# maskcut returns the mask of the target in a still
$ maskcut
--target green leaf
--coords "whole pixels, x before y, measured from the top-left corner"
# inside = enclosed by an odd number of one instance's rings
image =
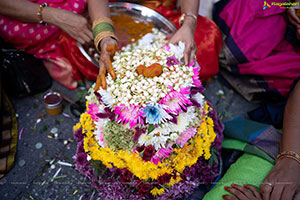
[[[219,162],[217,156],[219,154],[218,150],[213,147],[211,149],[211,156],[209,160],[209,165],[212,167],[214,163],[218,164]]]
[[[95,175],[94,173],[96,180],[98,177],[98,168],[97,167],[93,168],[95,169],[94,172],[95,170]]]
[[[148,134],[152,132],[155,128],[156,127],[152,124],[149,124],[148,127]]]
[[[58,125],[60,125],[60,121],[59,120],[55,120],[55,124]]]

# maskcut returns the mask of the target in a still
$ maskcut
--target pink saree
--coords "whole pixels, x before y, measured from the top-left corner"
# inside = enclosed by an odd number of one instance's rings
[[[216,4],[214,18],[222,33],[224,41],[221,60],[222,66],[226,68],[224,76],[227,81],[233,77],[238,77],[243,81],[238,81],[247,87],[233,86],[247,99],[252,101],[271,99],[274,97],[286,97],[294,80],[300,76],[300,52],[290,43],[284,38],[287,30],[287,21],[285,17],[286,12],[286,8],[273,5],[269,8],[263,10],[264,4],[264,0],[223,0]],[[287,2],[284,0],[266,0],[270,5],[274,2]]]
[[[0,34],[4,41],[13,44],[17,48],[25,51],[33,55],[37,58],[44,59],[44,64],[48,71],[51,76],[63,85],[70,89],[75,89],[77,86],[77,80],[81,79],[80,75],[72,73],[74,70],[68,59],[66,57],[66,53],[59,46],[60,38],[62,34],[62,30],[55,26],[51,25],[44,26],[40,24],[24,23],[17,20],[0,15]],[[73,12],[79,14],[83,13],[86,7],[86,0],[29,0],[35,3],[40,4],[47,2],[48,6],[59,8]]]

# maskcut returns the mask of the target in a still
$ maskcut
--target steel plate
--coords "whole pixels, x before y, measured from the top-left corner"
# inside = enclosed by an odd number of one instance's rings
[[[173,33],[177,30],[173,23],[157,12],[151,9],[144,6],[132,3],[116,2],[110,2],[109,6],[111,10],[111,15],[113,16],[122,13],[131,17],[136,21],[138,21],[151,22],[154,26],[156,28],[168,35],[172,34]],[[83,55],[91,62],[97,66],[99,66],[97,61],[96,61],[90,57],[83,47],[78,41],[77,43],[79,48]]]

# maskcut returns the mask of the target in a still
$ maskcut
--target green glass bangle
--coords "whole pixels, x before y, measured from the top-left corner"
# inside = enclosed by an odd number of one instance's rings
[[[106,22],[103,22],[98,24],[94,27],[93,32],[93,34],[94,40],[96,36],[100,33],[104,31],[109,31],[114,33],[114,29],[112,25],[111,24]]]

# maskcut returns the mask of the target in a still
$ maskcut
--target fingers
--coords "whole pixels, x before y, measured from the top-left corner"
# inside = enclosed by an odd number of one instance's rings
[[[107,64],[106,62],[107,70],[111,76],[113,80],[116,79],[116,75],[114,70],[112,66],[111,60],[109,59],[107,59]]]
[[[100,74],[98,74],[95,87],[94,86],[94,90],[95,92],[99,90],[101,85],[101,81]]]
[[[300,28],[300,19],[296,14],[296,10],[292,8],[291,7],[288,11],[288,18],[290,22],[291,23],[298,28]]]
[[[226,200],[238,200],[238,198],[228,195],[223,195],[222,198]]]
[[[76,39],[80,44],[84,44],[85,43],[84,39],[80,38],[82,37],[77,37],[77,39]]]
[[[272,200],[279,200],[281,196],[283,189],[283,185],[281,184],[275,184],[273,187],[273,188],[270,198]]]
[[[84,41],[85,43],[89,43],[91,40],[91,38],[85,33],[83,31],[80,35],[80,36]]]
[[[263,197],[263,200],[269,200],[270,198],[271,193],[273,188],[272,187],[273,184],[266,181],[264,182],[260,185],[261,192]]]
[[[84,30],[86,31],[84,31],[86,35],[87,35],[91,42],[92,39],[93,41],[93,34],[91,30],[87,27],[88,28]]]
[[[189,62],[190,65],[193,61],[196,62],[197,61],[196,52],[196,47],[194,47],[191,54]]]
[[[194,45],[190,45],[192,46],[187,46],[184,52],[184,59],[185,65],[189,65],[192,61],[196,61],[196,46]]]
[[[250,185],[245,184],[244,187],[250,190],[251,192],[252,190],[252,192],[257,199],[260,200],[262,199],[261,195],[258,190],[254,187]]]
[[[106,75],[106,69],[105,64],[100,58],[99,65],[100,69],[99,71],[99,75],[98,75],[100,78],[99,77],[100,81],[100,86],[103,88],[101,89],[105,89],[107,88],[106,81],[106,77],[105,79]]]
[[[281,199],[288,200],[292,200],[294,195],[296,191],[292,188],[288,186],[284,187],[281,197]]]
[[[224,189],[237,197],[238,199],[243,200],[247,200],[247,197],[241,192],[240,188],[238,189],[225,186]]]
[[[253,199],[254,197],[252,193],[244,187],[240,186],[241,185],[232,184],[231,186],[236,189],[243,193],[248,199]]]

